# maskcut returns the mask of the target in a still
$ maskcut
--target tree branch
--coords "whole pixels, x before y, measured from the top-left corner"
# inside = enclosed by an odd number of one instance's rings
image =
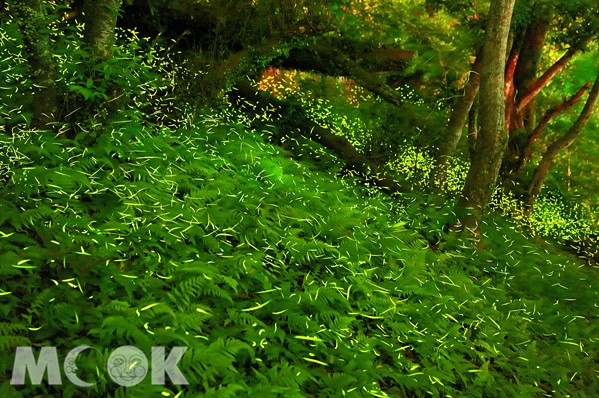
[[[372,49],[361,54],[355,54],[352,58],[356,59],[357,63],[362,67],[369,70],[379,72],[392,71],[396,71],[404,69],[409,61],[413,58],[415,52],[404,50],[398,47],[393,46],[391,47],[384,47]]]
[[[505,99],[507,100],[509,95],[514,93],[514,72],[515,72],[519,57],[519,52],[515,51],[508,60],[505,73],[505,84],[504,91]]]
[[[593,112],[599,96],[599,74],[598,74],[584,107],[573,126],[569,129],[568,133],[554,142],[547,150],[537,168],[531,182],[526,196],[524,202],[526,211],[529,215],[534,208],[536,200],[544,184],[553,163],[558,154],[564,149],[568,148],[578,137],[582,132]]]
[[[246,82],[239,82],[235,87],[230,96],[231,102],[238,108],[251,113],[261,114],[266,111],[275,112],[285,117],[285,115],[294,115],[286,118],[285,123],[298,129],[308,138],[326,147],[347,163],[347,167],[363,176],[389,194],[409,191],[400,185],[395,179],[385,173],[383,169],[354,148],[346,138],[334,134],[328,129],[318,125],[306,116],[302,108],[287,101],[275,98],[265,92],[256,89]]]
[[[507,63],[504,80],[504,96],[506,103],[505,118],[505,122],[507,130],[511,132],[511,120],[515,109],[514,100],[514,74],[518,63],[519,55],[519,51],[516,50],[511,53]]]
[[[526,165],[529,159],[531,158],[533,145],[550,121],[556,116],[564,112],[578,102],[584,93],[589,88],[591,83],[587,82],[584,86],[579,89],[572,97],[560,104],[553,107],[546,111],[543,117],[536,127],[535,129],[528,139],[527,144],[522,153],[516,173],[520,174]]]
[[[516,110],[519,111],[525,107],[549,82],[556,74],[562,70],[578,51],[576,48],[571,48],[540,77],[536,81],[532,82],[524,94],[516,101]]]
[[[288,56],[281,57],[274,63],[286,68],[312,71],[334,76],[345,76],[351,78],[358,84],[369,91],[377,95],[386,101],[397,106],[401,107],[403,103],[401,96],[393,89],[375,75],[369,70],[365,69],[357,62],[351,59],[338,51],[323,40],[317,40],[307,48],[297,48],[290,51]]]

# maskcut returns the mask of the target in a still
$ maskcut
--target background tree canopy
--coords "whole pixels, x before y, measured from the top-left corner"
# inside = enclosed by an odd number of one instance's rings
[[[263,396],[267,397],[558,396],[594,397],[599,395],[598,289],[599,125],[595,112],[599,91],[599,3],[589,0],[317,0],[82,0],[9,0],[0,9],[0,314],[0,395],[8,397]],[[149,376],[127,389],[106,370],[106,360],[115,347],[131,344],[149,355],[152,346],[188,348],[178,365],[190,384],[152,384]],[[76,387],[62,370],[61,384],[50,383],[49,375],[17,385],[14,376],[16,347],[57,347],[61,364],[69,350],[82,344],[96,348],[78,358],[76,374],[93,386]]]

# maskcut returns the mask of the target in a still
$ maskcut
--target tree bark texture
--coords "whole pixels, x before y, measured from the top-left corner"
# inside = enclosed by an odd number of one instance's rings
[[[471,160],[474,156],[479,129],[479,100],[477,95],[473,104],[470,110],[468,121],[468,140],[469,154]]]
[[[527,27],[523,39],[520,50],[520,54],[514,75],[514,86],[518,88],[518,93],[524,93],[536,79],[539,63],[544,49],[547,32],[551,21],[551,12],[548,15],[535,20]],[[534,126],[536,122],[535,118],[536,114],[534,98],[527,106],[520,110],[520,115],[524,128],[531,130]]]
[[[586,103],[582,111],[574,124],[570,129],[568,133],[553,143],[546,151],[534,174],[524,201],[525,208],[528,214],[532,213],[534,206],[544,184],[553,163],[559,153],[570,146],[580,135],[583,131],[595,108],[599,94],[599,74],[594,83]]]
[[[465,125],[474,102],[478,93],[480,82],[481,53],[479,52],[473,65],[470,74],[470,78],[465,90],[464,95],[457,100],[452,113],[447,129],[446,135],[440,143],[436,156],[436,172],[433,173],[434,177],[433,186],[439,187],[443,182],[447,171],[448,159],[454,153],[461,138],[463,129]]]
[[[84,6],[85,22],[84,39],[93,55],[103,59],[107,59],[111,56],[115,38],[115,31],[118,14],[123,0],[85,0]]]
[[[57,117],[57,98],[56,83],[57,77],[55,65],[52,59],[52,50],[50,44],[50,38],[46,26],[47,21],[45,7],[42,0],[10,0],[8,4],[13,15],[18,24],[23,38],[33,89],[33,115],[30,127],[43,130],[52,129]]]
[[[515,0],[491,0],[488,25],[486,31],[482,57],[480,91],[479,95],[480,129],[477,139],[476,150],[466,180],[464,189],[458,203],[458,207],[470,209],[470,213],[461,216],[461,222],[462,226],[473,233],[476,238],[479,234],[479,228],[485,208],[490,200],[498,175],[507,142],[507,134],[505,122],[505,98],[504,91],[505,65],[508,37]]]

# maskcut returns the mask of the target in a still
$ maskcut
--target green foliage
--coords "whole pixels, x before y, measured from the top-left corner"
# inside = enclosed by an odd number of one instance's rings
[[[24,111],[23,107],[27,104],[26,97],[22,95],[22,91],[29,89],[31,84],[26,77],[28,69],[26,57],[21,50],[23,43],[19,35],[17,25],[6,23],[0,32],[0,74],[3,84],[0,93],[0,128],[3,132],[7,123],[18,120],[22,122],[31,119],[31,114]],[[20,90],[16,90],[17,86]]]
[[[16,123],[10,135],[0,134],[2,182],[0,190],[0,328],[0,394],[9,397],[54,396],[138,397],[143,396],[285,397],[342,396],[526,396],[543,395],[593,397],[599,393],[596,371],[598,291],[592,286],[598,276],[524,238],[498,218],[482,228],[490,250],[473,251],[443,231],[451,207],[441,199],[406,195],[396,199],[331,178],[315,161],[297,163],[287,151],[267,143],[266,138],[287,126],[269,127],[260,133],[250,128],[243,115],[229,111],[207,112],[195,118],[183,110],[161,119],[150,94],[169,87],[168,68],[160,69],[162,54],[152,64],[148,50],[137,54],[135,39],[115,52],[117,58],[88,76],[72,76],[73,93],[88,110],[121,78],[128,80],[129,106],[107,116],[92,114],[86,119],[97,133],[92,141],[29,131]],[[10,377],[16,346],[56,346],[62,355],[80,344],[91,344],[98,352],[86,357],[83,371],[93,373],[96,384],[88,390],[65,386],[10,386]],[[119,387],[104,374],[95,377],[95,370],[106,368],[102,357],[123,344],[132,344],[147,353],[152,345],[189,347],[179,366],[190,386],[152,385],[148,379],[131,388]],[[324,105],[313,114],[333,125],[345,119],[326,114]],[[113,73],[130,69],[124,78]],[[136,54],[134,60],[117,54]]]
[[[60,127],[61,132],[71,135],[80,134],[81,138],[96,135],[117,110],[128,112],[131,117],[141,111],[150,116],[152,122],[173,127],[186,122],[182,119],[190,114],[184,105],[175,102],[175,91],[186,89],[182,68],[173,62],[177,54],[168,50],[160,40],[154,41],[139,37],[136,31],[117,30],[117,42],[113,49],[113,56],[102,62],[92,62],[82,42],[83,26],[64,26],[64,22],[56,22],[51,25],[54,42],[54,58],[57,62],[59,99],[61,98],[59,119],[63,122]],[[28,75],[27,64],[21,49],[22,43],[16,24],[11,22],[3,28],[0,40],[1,63],[3,67],[0,73],[4,86],[0,93],[0,120],[4,120],[10,126],[30,121],[32,115],[27,111],[31,104],[31,97],[22,95],[33,85]],[[192,79],[195,74],[187,72],[185,78]]]
[[[317,124],[328,129],[335,134],[345,137],[352,143],[353,147],[367,155],[372,161],[380,165],[395,162],[396,157],[404,158],[409,151],[417,151],[415,147],[430,144],[432,137],[425,135],[425,130],[440,128],[438,115],[431,117],[434,113],[443,114],[440,111],[443,100],[426,101],[416,94],[415,90],[405,84],[395,88],[405,103],[405,111],[398,111],[396,106],[385,102],[348,79],[319,76],[311,73],[272,69],[257,84],[258,88],[269,92],[279,98],[284,98],[301,106],[306,114]],[[414,175],[409,175],[410,182],[415,182]]]
[[[57,46],[65,51],[56,55],[60,57],[61,82],[64,92],[76,94],[66,96],[68,109],[75,109],[66,118],[70,122],[65,128],[82,128],[87,133],[103,126],[97,121],[109,119],[116,109],[130,110],[134,113],[140,111],[150,116],[153,123],[177,127],[188,112],[175,102],[175,92],[180,89],[184,89],[183,70],[172,61],[177,54],[169,51],[160,40],[154,41],[139,37],[137,32],[133,30],[129,31],[117,30],[117,43],[114,47],[112,56],[103,62],[90,64],[90,59],[84,47],[80,46],[81,26],[77,26],[73,34],[64,36],[65,44]],[[193,78],[193,74],[187,73],[187,78]]]
[[[449,245],[435,255],[421,237],[405,227],[413,219],[432,226],[437,210],[430,208],[428,221],[422,218],[426,204],[405,196],[403,205],[379,194],[363,197],[358,189],[346,186],[287,158],[282,150],[264,143],[257,134],[216,115],[204,115],[191,130],[161,128],[139,121],[119,120],[89,148],[42,133],[19,139],[2,139],[2,148],[22,155],[10,163],[11,178],[0,193],[3,205],[0,241],[3,315],[12,322],[2,325],[2,375],[10,372],[15,345],[57,345],[63,352],[79,344],[91,344],[103,353],[128,343],[147,351],[151,345],[187,345],[189,349],[179,366],[192,385],[182,389],[184,396],[275,396],[279,394],[294,396],[383,396],[469,393],[473,396],[528,395],[553,390],[559,393],[598,391],[591,369],[596,330],[586,326],[596,315],[581,303],[572,308],[556,304],[553,300],[597,302],[597,293],[590,289],[588,280],[568,276],[569,290],[554,286],[554,266],[571,276],[581,272],[556,255],[543,254],[534,245],[516,257],[504,248],[478,254]],[[177,393],[177,386],[151,386],[148,381],[123,391],[104,376],[85,396],[133,396]],[[536,284],[515,286],[508,270],[523,262]],[[30,386],[15,390],[4,381],[1,388],[13,396],[29,396],[43,391]],[[489,226],[489,234],[508,229]],[[67,385],[63,394],[75,393]]]
[[[425,137],[423,133],[436,125],[418,127],[416,120],[422,119],[426,113],[431,111],[431,105],[416,96],[412,90],[401,88],[403,96],[411,108],[423,113],[416,116],[411,120],[401,112],[366,93],[358,86],[354,86],[342,79],[319,78],[310,74],[279,70],[275,74],[260,81],[259,87],[278,97],[294,101],[300,104],[313,121],[348,139],[354,147],[376,162],[381,163],[414,190],[429,190],[430,174],[434,166],[434,158],[423,148],[430,144],[430,137]],[[580,205],[579,199],[566,194],[555,195],[556,188],[566,183],[557,181],[544,190],[532,217],[526,217],[519,199],[512,193],[499,189],[495,191],[490,205],[493,210],[514,220],[533,235],[553,239],[563,245],[576,247],[576,253],[594,263],[597,253],[593,238],[598,233],[591,211]],[[456,157],[451,157],[443,187],[445,194],[451,197],[460,196],[469,167],[468,162]],[[583,70],[587,62],[582,62]],[[587,201],[593,200],[591,194]]]
[[[599,153],[595,144],[599,138],[599,118],[592,116],[584,131],[571,147],[557,158],[551,172],[550,190],[561,191],[566,198],[582,203],[589,209],[599,209],[599,195],[596,172],[594,170],[595,165],[599,163]],[[543,109],[547,109],[562,102],[564,94],[567,98],[577,91],[587,82],[592,82],[599,72],[599,66],[596,52],[588,51],[577,56],[568,67],[568,74],[559,74],[551,85],[545,89],[545,95],[540,98]],[[581,101],[570,110],[558,116],[549,126],[545,134],[545,139],[538,147],[540,152],[548,145],[567,133],[584,106],[586,95],[584,95]],[[563,192],[567,188],[569,192]]]

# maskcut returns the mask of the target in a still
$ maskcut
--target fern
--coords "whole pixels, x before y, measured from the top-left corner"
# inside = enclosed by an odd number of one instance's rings
[[[98,375],[95,387],[83,393],[91,396],[407,396],[501,396],[533,396],[541,386],[557,395],[595,396],[599,386],[593,371],[597,347],[596,306],[599,300],[594,284],[597,276],[573,263],[565,256],[539,246],[500,220],[491,219],[482,228],[491,251],[469,250],[444,230],[453,204],[412,194],[394,198],[329,177],[338,164],[331,154],[298,138],[292,145],[305,162],[291,160],[292,154],[265,142],[276,128],[260,126],[262,137],[242,115],[225,109],[195,117],[193,125],[148,115],[134,108],[119,110],[91,144],[83,145],[84,134],[74,140],[45,133],[0,136],[0,170],[9,170],[0,187],[0,322],[0,373],[9,374],[16,345],[56,346],[65,352],[80,344],[91,344],[104,356],[123,344],[133,344],[149,355],[152,345],[189,347],[179,366],[190,386],[153,386],[149,378],[135,387],[121,388],[104,375]],[[72,385],[13,388],[6,378],[0,384],[0,394],[7,396],[77,396],[83,394]],[[328,113],[326,107],[313,110],[317,121],[339,128],[354,122]],[[405,163],[425,168],[426,161],[408,147]],[[152,106],[142,94],[133,102]],[[89,366],[103,366],[100,360],[92,357]],[[131,52],[119,45],[115,53]]]

